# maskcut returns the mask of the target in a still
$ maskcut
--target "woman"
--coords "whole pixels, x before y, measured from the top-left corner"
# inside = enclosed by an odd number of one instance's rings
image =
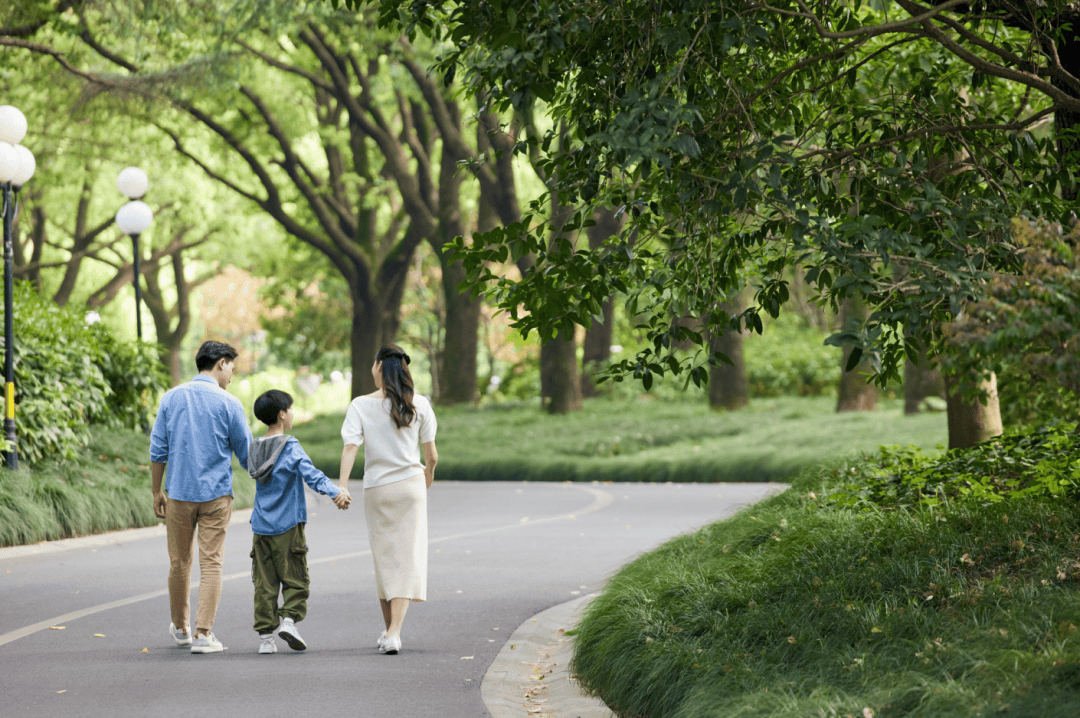
[[[435,445],[436,421],[430,402],[415,393],[409,368],[410,358],[401,348],[389,344],[378,351],[372,369],[376,392],[355,398],[350,404],[341,432],[345,444],[341,460],[339,484],[346,489],[359,446],[366,443],[363,481],[365,514],[375,567],[376,587],[386,627],[378,642],[380,653],[397,654],[401,649],[400,631],[410,601],[426,601],[427,565],[427,490],[432,484],[438,456]],[[423,446],[424,464],[420,462],[419,443]]]

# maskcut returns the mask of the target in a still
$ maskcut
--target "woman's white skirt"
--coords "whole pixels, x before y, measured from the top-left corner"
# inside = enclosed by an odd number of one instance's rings
[[[377,591],[379,599],[408,598],[415,601],[426,601],[428,539],[427,530],[427,490],[424,474],[376,487],[364,488],[364,509],[374,564]]]

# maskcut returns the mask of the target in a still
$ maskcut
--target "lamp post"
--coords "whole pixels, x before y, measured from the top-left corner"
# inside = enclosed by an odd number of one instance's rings
[[[137,339],[142,342],[140,267],[139,235],[148,228],[153,218],[153,213],[149,206],[140,200],[148,188],[148,177],[140,168],[128,167],[120,172],[117,183],[118,189],[131,200],[119,209],[115,219],[119,229],[131,237],[133,244],[133,280],[136,298]]]
[[[137,336],[140,346],[142,342],[140,264],[139,235],[147,229],[152,222],[153,214],[149,206],[140,200],[148,189],[148,178],[144,171],[136,167],[127,167],[118,174],[117,186],[121,193],[128,197],[130,201],[119,209],[115,218],[118,228],[131,237],[133,245],[133,282],[135,291]],[[140,407],[140,421],[143,432],[148,435],[150,431],[144,407]]]
[[[5,455],[7,467],[13,470],[18,468],[17,438],[15,429],[13,307],[13,236],[12,227],[18,190],[32,177],[36,168],[36,162],[32,153],[20,144],[27,131],[26,117],[17,108],[7,105],[0,107],[0,183],[3,195],[4,288],[5,342],[5,367],[6,371],[4,429],[5,436],[11,447]]]

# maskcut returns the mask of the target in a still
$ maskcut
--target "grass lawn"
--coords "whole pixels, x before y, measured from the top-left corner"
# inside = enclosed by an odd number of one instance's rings
[[[788,398],[755,400],[749,408],[735,412],[713,412],[702,402],[665,402],[646,399],[619,401],[600,399],[586,401],[582,411],[555,417],[541,412],[535,403],[473,407],[437,408],[440,461],[435,478],[459,480],[630,481],[777,481],[811,464],[892,444],[914,444],[930,452],[948,441],[945,414],[903,415],[901,401],[886,402],[877,412],[836,414],[834,398]],[[343,413],[323,415],[292,430],[318,467],[333,478],[339,474]],[[361,477],[363,462],[358,457],[353,479]]]
[[[590,605],[576,631],[571,671],[621,717],[716,718],[833,716],[839,718],[1070,717],[1080,715],[1080,502],[1075,498],[1022,498],[993,503],[972,500],[929,507],[837,506],[827,498],[849,466],[804,471],[786,492],[749,508],[734,517],[677,538],[623,567]]]
[[[437,440],[441,456],[436,479],[477,480],[748,481],[781,480],[807,465],[860,451],[872,451],[881,444],[914,444],[931,451],[946,439],[945,415],[931,414],[904,417],[896,403],[874,413],[835,414],[831,398],[788,398],[758,401],[744,411],[716,414],[700,403],[592,400],[582,412],[556,418],[542,413],[535,404],[437,409],[440,425]],[[24,468],[14,474],[0,468],[0,545],[15,545],[155,524],[150,493],[148,438],[139,432],[93,428],[91,442],[79,459]],[[317,466],[333,478],[339,474],[342,414],[319,416],[293,430]],[[234,460],[234,508],[250,508],[254,495],[254,484]],[[362,461],[358,461],[354,479],[362,476]]]

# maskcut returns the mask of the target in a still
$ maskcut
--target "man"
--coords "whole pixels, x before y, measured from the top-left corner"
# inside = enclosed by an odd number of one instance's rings
[[[206,341],[199,349],[195,358],[199,374],[189,382],[173,388],[163,395],[151,436],[150,451],[154,515],[165,519],[170,566],[168,581],[172,618],[169,630],[178,647],[190,646],[191,653],[215,653],[224,648],[211,631],[221,595],[223,547],[232,507],[232,453],[246,469],[251,436],[242,402],[225,391],[233,376],[237,350],[222,342]],[[192,557],[197,528],[201,576],[193,641],[189,621],[190,611],[189,600]],[[168,473],[164,494],[161,485],[167,463]]]

